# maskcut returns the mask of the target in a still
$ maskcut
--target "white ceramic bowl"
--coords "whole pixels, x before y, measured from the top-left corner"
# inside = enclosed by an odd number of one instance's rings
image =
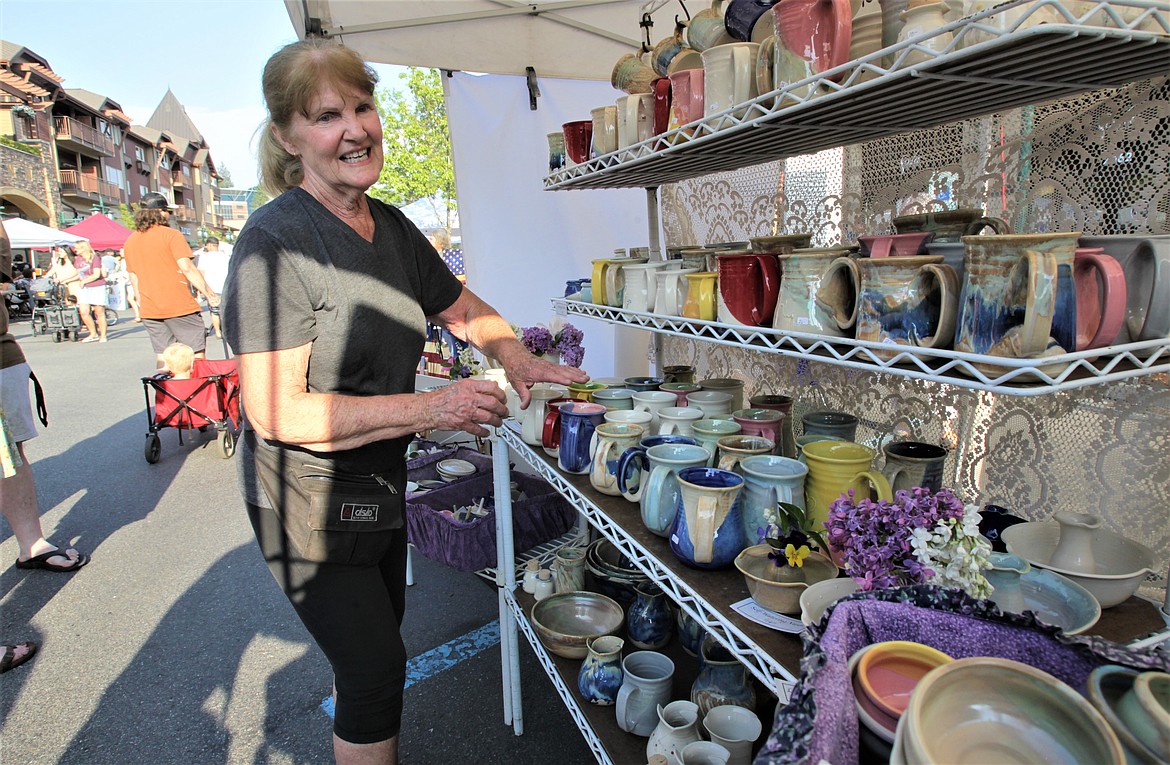
[[[439,473],[461,478],[470,476],[477,472],[477,468],[473,463],[460,459],[447,459],[439,462],[436,467]]]
[[[799,600],[802,622],[809,627],[819,622],[826,610],[840,599],[857,591],[859,586],[854,579],[847,577],[828,579],[814,583],[801,593]]]
[[[1087,685],[1089,699],[1110,725],[1127,751],[1129,762],[1156,765],[1159,761],[1158,751],[1147,746],[1122,715],[1124,702],[1134,689],[1135,681],[1141,673],[1137,670],[1115,665],[1106,665],[1095,668],[1090,674]]]
[[[1056,520],[1018,524],[1002,530],[1001,537],[1009,551],[1036,566],[1057,572],[1089,591],[1098,601],[1103,609],[1121,604],[1134,594],[1146,575],[1152,571],[1154,556],[1150,549],[1121,535],[1100,528],[1093,531],[1092,551],[1097,564],[1097,573],[1078,573],[1051,566],[1049,562],[1060,540],[1060,527]]]
[[[973,657],[952,661],[929,672],[916,686],[902,721],[904,729],[899,741],[907,764],[963,762],[974,763],[1003,762],[1125,765],[1121,744],[1103,717],[1076,691],[1048,673],[1018,662],[990,657]]]

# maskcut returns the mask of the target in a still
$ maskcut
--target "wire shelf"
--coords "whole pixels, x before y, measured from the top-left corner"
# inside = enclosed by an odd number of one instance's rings
[[[938,349],[900,346],[757,327],[740,326],[636,311],[558,298],[551,301],[557,313],[571,314],[680,337],[774,353],[859,369],[884,372],[897,376],[928,380],[965,388],[1015,396],[1034,396],[1170,371],[1170,337],[1034,359],[1014,359]]]
[[[924,35],[894,45],[640,143],[548,175],[543,183],[546,190],[651,187],[933,126],[1165,74],[1170,53],[1170,5],[1144,0],[1085,2],[1075,0],[1016,1],[975,13]]]

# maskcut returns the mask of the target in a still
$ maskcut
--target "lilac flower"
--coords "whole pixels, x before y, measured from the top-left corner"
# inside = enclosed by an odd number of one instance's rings
[[[541,326],[522,328],[521,342],[529,352],[537,355],[541,355],[553,351],[555,346],[552,334],[548,328]]]

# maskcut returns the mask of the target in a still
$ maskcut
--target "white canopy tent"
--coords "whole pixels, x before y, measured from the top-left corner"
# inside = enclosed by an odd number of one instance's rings
[[[609,85],[610,72],[621,55],[637,51],[646,35],[653,43],[674,32],[675,18],[684,14],[681,0],[385,0],[284,0],[298,36],[319,35],[337,39],[372,62],[436,68],[459,73],[444,79],[469,286],[512,321],[523,326],[552,320],[548,298],[562,294],[566,279],[590,276],[592,259],[610,256],[615,248],[649,245],[646,192],[635,190],[569,194],[543,192],[540,181],[547,170],[547,133],[558,131],[564,122],[589,118],[591,108],[612,104],[621,94]],[[645,374],[647,333],[575,317],[572,322],[585,332],[586,366],[595,377]],[[690,15],[710,5],[710,0],[685,0]],[[654,25],[644,31],[639,24],[648,13]],[[474,76],[464,71],[499,76]]]
[[[12,247],[16,249],[41,249],[70,244],[84,240],[84,238],[23,219],[15,218],[4,220],[2,224],[10,240]]]

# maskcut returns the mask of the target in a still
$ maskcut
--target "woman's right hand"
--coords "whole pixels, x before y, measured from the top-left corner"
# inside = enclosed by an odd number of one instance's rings
[[[507,413],[505,395],[498,385],[490,381],[465,379],[429,392],[428,411],[431,429],[453,431],[464,431],[476,436],[489,436],[488,427],[499,427]]]

